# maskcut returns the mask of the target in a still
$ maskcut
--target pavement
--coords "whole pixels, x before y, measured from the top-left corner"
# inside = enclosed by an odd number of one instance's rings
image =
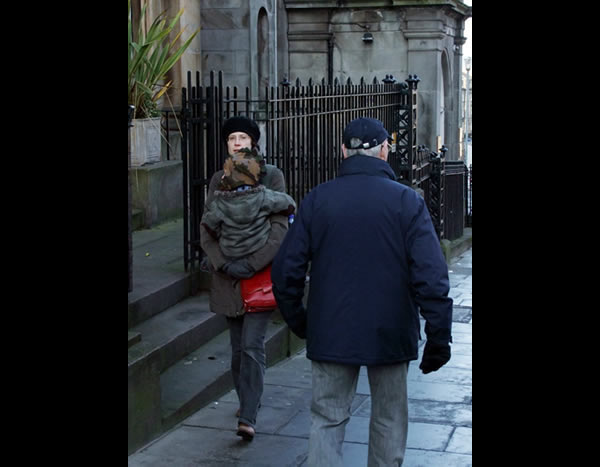
[[[310,427],[311,365],[303,350],[266,370],[264,394],[257,419],[256,436],[252,442],[246,442],[236,435],[238,402],[235,392],[231,391],[197,411],[165,434],[128,456],[128,466],[133,467],[189,467],[194,466],[217,467],[233,466],[264,467],[307,467],[308,436]],[[449,261],[449,269],[451,288],[450,294],[454,300],[452,357],[450,361],[438,371],[425,375],[417,368],[425,341],[421,341],[419,360],[410,363],[408,375],[409,427],[407,446],[403,467],[472,467],[472,247]],[[366,368],[362,367],[343,446],[344,467],[367,466],[368,432],[371,400]]]

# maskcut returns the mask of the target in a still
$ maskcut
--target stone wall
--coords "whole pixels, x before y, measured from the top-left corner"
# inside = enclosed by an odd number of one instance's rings
[[[335,78],[344,83],[349,77],[356,84],[363,78],[370,84],[376,77],[380,83],[388,74],[399,80],[405,80],[410,73],[419,75],[418,142],[436,151],[442,143],[449,149],[447,156],[450,161],[459,157],[460,96],[460,80],[461,46],[464,41],[463,34],[464,20],[471,11],[460,2],[454,2],[454,8],[446,2],[430,2],[428,7],[415,6],[420,2],[396,1],[390,7],[390,2],[376,1],[354,1],[334,2],[325,0],[307,2],[288,0],[286,4],[289,29],[289,75],[292,82],[298,77],[305,84],[308,79]],[[372,35],[372,41],[362,40],[366,33]]]
[[[210,70],[223,71],[225,85],[238,86],[242,91],[249,87],[254,97],[268,84],[272,85],[278,81],[278,41],[280,37],[278,30],[278,14],[281,9],[282,0],[203,0],[202,5],[202,37],[203,51],[202,72],[204,86],[208,84]],[[279,24],[285,28],[285,22]]]

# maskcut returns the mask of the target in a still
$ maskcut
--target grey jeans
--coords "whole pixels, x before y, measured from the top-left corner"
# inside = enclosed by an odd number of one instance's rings
[[[272,311],[247,313],[237,318],[227,318],[230,331],[230,339],[232,351],[231,368],[234,386],[240,402],[240,413],[239,422],[254,427],[263,390],[266,361],[265,345],[264,341],[267,327]]]
[[[311,425],[307,466],[313,467],[342,467],[342,447],[345,435],[345,428],[351,416],[350,409],[356,390],[360,366],[349,365],[312,361],[312,384]],[[371,396],[371,413],[369,431],[368,467],[379,467],[402,466],[406,445],[408,422],[407,379],[408,362],[398,364],[367,367]]]

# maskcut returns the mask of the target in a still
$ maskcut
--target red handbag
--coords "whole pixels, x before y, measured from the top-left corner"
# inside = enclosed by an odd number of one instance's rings
[[[245,311],[250,312],[268,311],[277,308],[277,304],[272,290],[271,273],[271,264],[257,272],[252,278],[240,279],[241,293]]]

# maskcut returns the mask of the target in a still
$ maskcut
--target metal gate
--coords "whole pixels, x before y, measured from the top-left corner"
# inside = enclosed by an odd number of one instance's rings
[[[226,148],[221,136],[222,123],[233,115],[245,115],[255,120],[261,129],[263,149],[267,163],[276,165],[283,171],[288,192],[299,205],[305,195],[318,184],[335,178],[341,159],[342,134],[346,124],[356,117],[370,117],[380,119],[394,140],[388,160],[399,181],[413,187],[426,186],[431,176],[429,150],[416,147],[417,121],[417,92],[418,76],[410,76],[405,82],[397,83],[387,78],[382,84],[375,79],[372,84],[366,84],[363,79],[356,85],[349,78],[346,84],[340,84],[337,79],[331,84],[309,82],[303,86],[298,79],[295,84],[287,83],[261,90],[261,96],[253,100],[248,88],[242,93],[235,87],[224,87],[222,71],[215,80],[215,72],[210,72],[210,85],[204,87],[200,85],[200,73],[196,72],[194,85],[191,72],[187,73],[187,84],[182,93],[182,153],[184,180],[184,252],[185,268],[194,270],[202,255],[199,228],[210,177],[221,168],[226,156]],[[426,201],[431,196],[427,188]]]

